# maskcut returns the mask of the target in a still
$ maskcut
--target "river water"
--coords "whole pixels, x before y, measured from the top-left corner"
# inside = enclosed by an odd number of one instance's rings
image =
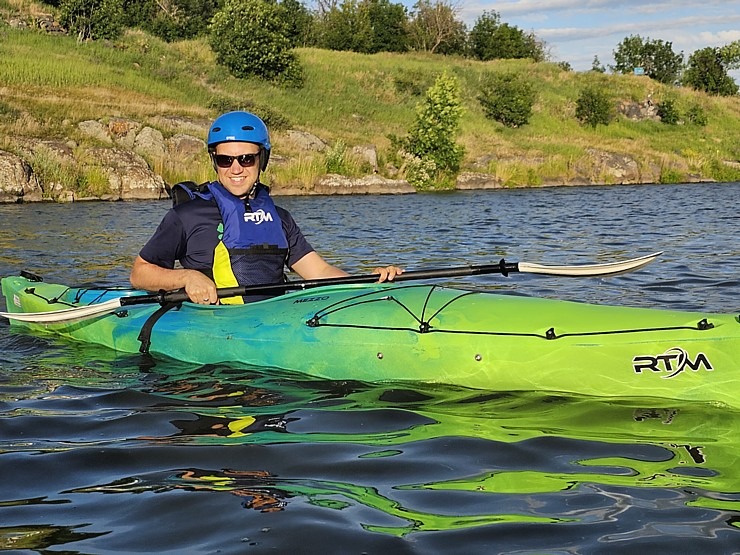
[[[555,396],[537,392],[502,394],[450,386],[374,384],[290,378],[267,369],[247,371],[223,365],[203,367],[117,355],[104,349],[16,333],[0,321],[0,550],[21,553],[172,553],[461,554],[740,553],[740,413],[721,406]],[[736,239],[740,183],[724,184],[552,188],[420,195],[280,198],[320,253],[352,273],[366,273],[377,264],[397,263],[411,270],[496,262],[501,259],[552,264],[602,263],[664,250],[660,259],[638,272],[609,278],[561,278],[522,274],[453,279],[449,283],[594,303],[739,312],[740,242]],[[169,206],[164,202],[0,205],[0,276],[29,270],[62,284],[125,285],[131,261]]]

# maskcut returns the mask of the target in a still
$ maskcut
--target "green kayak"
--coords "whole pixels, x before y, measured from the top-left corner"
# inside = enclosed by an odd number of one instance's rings
[[[36,313],[66,310],[81,314],[78,319],[53,322],[11,320],[13,328],[52,334],[129,353],[148,350],[151,354],[199,364],[234,363],[287,370],[326,379],[377,382],[435,382],[496,391],[530,391],[575,393],[595,396],[650,397],[720,403],[740,408],[740,322],[736,315],[604,306],[445,287],[427,283],[331,285],[290,293],[248,305],[197,305],[184,301],[166,309],[155,303],[119,307],[118,300],[144,294],[136,291],[75,288],[35,280],[32,276],[2,278],[2,290],[9,313]],[[89,315],[82,310],[111,303],[119,308]]]

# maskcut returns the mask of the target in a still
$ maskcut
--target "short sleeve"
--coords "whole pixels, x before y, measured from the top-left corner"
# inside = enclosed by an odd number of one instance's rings
[[[165,215],[155,232],[141,250],[139,254],[145,261],[164,268],[174,268],[176,261],[182,258],[184,252],[185,236],[183,225],[181,220],[176,211],[171,209]]]
[[[291,215],[287,210],[277,207],[280,218],[282,222],[283,229],[287,239],[289,247],[289,253],[287,261],[287,266],[292,268],[293,264],[314,250],[302,233],[299,227]]]

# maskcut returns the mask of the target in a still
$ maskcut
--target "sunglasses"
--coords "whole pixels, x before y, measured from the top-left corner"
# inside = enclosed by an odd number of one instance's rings
[[[213,158],[217,166],[221,168],[230,168],[235,160],[237,160],[240,166],[244,168],[253,167],[256,163],[260,153],[249,154],[245,154],[234,156],[219,154],[214,154]]]

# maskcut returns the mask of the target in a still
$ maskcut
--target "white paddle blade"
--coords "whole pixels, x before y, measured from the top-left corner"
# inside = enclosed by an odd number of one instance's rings
[[[86,306],[68,308],[56,311],[28,313],[16,313],[0,312],[0,316],[13,320],[34,323],[47,324],[65,322],[73,322],[112,312],[121,308],[121,302],[119,297],[102,303]]]
[[[599,264],[563,266],[551,266],[522,262],[518,264],[519,272],[559,276],[587,277],[606,276],[610,276],[633,271],[642,267],[650,263],[663,253],[662,251],[640,257],[623,261]]]

